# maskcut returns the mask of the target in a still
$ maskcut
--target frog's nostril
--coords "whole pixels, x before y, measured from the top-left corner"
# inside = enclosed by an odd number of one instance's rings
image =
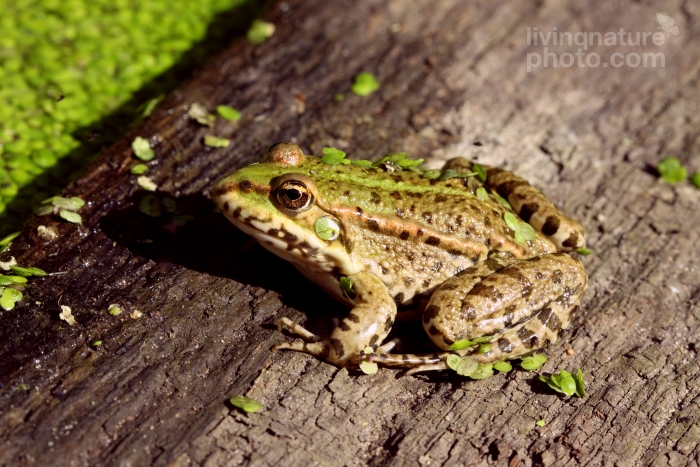
[[[246,180],[242,180],[239,184],[240,189],[244,191],[247,191],[253,188],[253,184],[250,181]]]

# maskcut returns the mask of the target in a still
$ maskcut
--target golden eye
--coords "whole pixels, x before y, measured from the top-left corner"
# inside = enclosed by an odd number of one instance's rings
[[[276,192],[277,199],[281,206],[289,210],[300,212],[307,210],[313,205],[314,199],[312,191],[300,180],[287,180],[280,184]]]

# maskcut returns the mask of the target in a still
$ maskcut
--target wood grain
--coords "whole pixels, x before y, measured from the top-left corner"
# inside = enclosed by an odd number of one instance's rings
[[[673,187],[660,182],[653,168],[667,154],[677,155],[690,169],[700,170],[699,9],[694,2],[552,1],[393,1],[331,2],[294,0],[277,6],[266,17],[278,27],[270,41],[255,48],[240,40],[164,101],[151,117],[103,154],[65,193],[86,199],[83,228],[47,216],[33,219],[7,254],[21,263],[65,274],[31,279],[18,309],[0,313],[0,465],[138,466],[321,465],[621,465],[697,465],[700,460],[700,367],[697,360],[700,319],[699,257],[700,192],[687,183]],[[405,151],[416,157],[430,157],[433,165],[458,155],[513,169],[530,180],[584,226],[595,254],[584,259],[591,281],[580,312],[559,342],[547,350],[550,360],[541,371],[583,368],[589,394],[585,399],[557,397],[539,383],[534,373],[519,370],[474,382],[449,373],[405,378],[392,369],[370,376],[337,368],[298,353],[272,354],[268,348],[286,338],[273,327],[277,317],[286,316],[318,332],[328,332],[331,318],[346,312],[284,262],[265,251],[215,213],[207,192],[218,177],[260,158],[268,144],[285,140],[295,141],[309,154],[329,145],[358,158],[377,158],[387,152]],[[527,71],[528,53],[544,53],[543,46],[527,45],[527,27],[548,31],[657,31],[656,11],[672,16],[680,32],[660,46],[594,46],[604,63],[615,53],[663,52],[665,67],[540,67]],[[138,211],[143,196],[128,168],[136,162],[128,146],[136,135],[154,139],[157,158],[148,174],[159,186],[157,197],[175,199],[179,214],[196,218],[181,227],[169,212],[152,219]],[[196,102],[213,109],[222,103],[242,110],[243,118],[234,124],[220,119],[211,130],[186,119],[187,107]],[[348,92],[354,75],[371,70],[383,87],[365,99]],[[244,416],[227,404],[228,397],[244,393],[265,405],[261,412]],[[206,148],[201,141],[208,132],[232,140],[228,149]],[[408,323],[397,327],[395,334],[421,344],[425,338]],[[38,225],[56,226],[61,238],[48,242],[36,235]],[[78,324],[74,327],[59,319],[60,304],[70,306]],[[105,311],[114,302],[126,311],[115,318]],[[576,45],[551,47],[558,53],[576,53]],[[136,309],[144,313],[138,320],[128,317]]]

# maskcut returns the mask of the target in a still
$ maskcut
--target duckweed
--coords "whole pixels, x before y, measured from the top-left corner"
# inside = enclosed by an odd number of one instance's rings
[[[70,0],[59,2],[51,0],[2,1],[2,36],[0,40],[0,150],[0,235],[16,230],[24,217],[35,207],[37,202],[63,187],[76,172],[104,146],[116,140],[134,120],[149,115],[163,95],[183,80],[175,71],[189,68],[200,63],[215,50],[220,50],[237,26],[247,19],[242,13],[225,21],[212,22],[216,16],[242,4],[248,0],[205,0],[194,2],[185,0],[136,2],[125,0]],[[147,97],[139,103],[131,101],[137,91]],[[100,120],[111,114],[110,120]]]

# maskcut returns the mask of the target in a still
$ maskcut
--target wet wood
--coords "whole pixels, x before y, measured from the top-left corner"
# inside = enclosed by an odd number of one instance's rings
[[[432,465],[697,465],[700,454],[700,367],[697,360],[700,313],[698,262],[700,192],[687,183],[673,187],[660,182],[653,168],[667,154],[677,155],[690,169],[700,170],[698,13],[692,2],[548,2],[378,1],[357,2],[290,1],[267,14],[278,30],[266,44],[253,47],[241,40],[165,100],[151,117],[103,154],[65,193],[86,199],[83,228],[51,217],[34,218],[2,261],[14,255],[21,264],[63,274],[31,279],[18,309],[0,314],[0,465]],[[270,346],[288,338],[275,330],[275,319],[285,315],[317,332],[328,332],[331,318],[346,312],[288,265],[260,248],[216,213],[207,193],[217,177],[260,158],[269,143],[293,140],[311,154],[331,145],[363,159],[398,151],[432,159],[431,164],[459,155],[512,169],[526,177],[583,224],[595,254],[584,259],[591,281],[580,311],[560,341],[547,350],[550,360],[540,372],[583,368],[589,395],[583,399],[558,397],[537,381],[536,374],[518,370],[476,382],[448,373],[409,377],[390,369],[371,376],[340,369],[298,353],[271,354]],[[666,66],[537,67],[527,70],[544,51],[542,43],[528,45],[528,27],[547,33],[554,27],[563,32],[662,31],[664,46],[592,46],[604,64],[615,54],[662,52]],[[136,135],[155,140],[156,159],[147,175],[159,186],[155,196],[174,200],[178,211],[150,218],[138,209],[145,195],[128,169],[136,162],[128,146]],[[244,118],[234,123],[219,119],[211,130],[184,117],[192,103],[241,109]],[[376,74],[382,88],[364,99],[348,92],[354,76],[363,70]],[[226,401],[243,393],[263,403],[261,412],[243,416]],[[422,334],[409,323],[398,326],[394,334],[422,345]],[[679,29],[677,36],[657,28],[657,10],[672,17]],[[232,140],[226,149],[206,148],[201,141],[209,133]],[[37,235],[38,225],[55,226],[61,237],[48,242]],[[77,322],[74,327],[59,319],[60,305],[70,306]],[[549,46],[548,51],[576,53],[578,46]],[[110,304],[119,304],[124,312],[114,317],[106,312]]]

